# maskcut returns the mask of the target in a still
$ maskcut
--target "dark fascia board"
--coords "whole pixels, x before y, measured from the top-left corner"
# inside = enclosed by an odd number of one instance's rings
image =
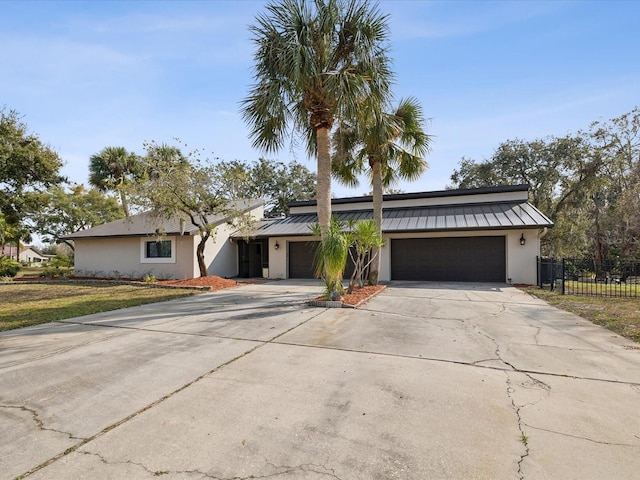
[[[430,198],[436,198],[462,196],[499,193],[504,193],[526,191],[530,188],[528,184],[523,184],[519,185],[512,185],[489,187],[449,190],[395,194],[383,195],[383,201],[404,200]],[[356,197],[334,198],[331,201],[332,205],[352,203],[363,203],[372,201],[372,196],[360,196]],[[317,200],[307,200],[305,201],[296,201],[288,204],[289,207],[310,206],[316,206]]]
[[[526,226],[500,226],[488,227],[454,228],[444,229],[444,228],[424,230],[403,230],[383,231],[383,235],[407,234],[436,233],[457,232],[492,231],[517,231],[535,229],[549,228],[549,225],[530,225]],[[292,238],[303,237],[313,237],[312,233],[283,234],[263,235],[259,234],[249,237],[253,239],[290,237]]]

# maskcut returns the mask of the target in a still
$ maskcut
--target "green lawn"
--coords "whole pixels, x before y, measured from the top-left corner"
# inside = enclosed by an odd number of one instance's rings
[[[55,283],[33,284],[23,284],[15,282],[8,284],[0,284],[0,331],[12,329],[80,316],[162,301],[202,293],[194,290],[180,289],[152,288],[146,286]]]
[[[535,287],[527,287],[522,289],[535,296],[544,300],[551,305],[576,314],[597,324],[605,327],[619,334],[636,342],[640,342],[640,298],[626,298],[567,295],[562,295],[558,292],[553,292]]]

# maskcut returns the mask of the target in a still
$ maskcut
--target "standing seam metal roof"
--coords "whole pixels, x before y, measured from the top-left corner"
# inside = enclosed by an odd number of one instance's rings
[[[553,225],[550,219],[526,201],[477,204],[463,204],[447,206],[428,206],[383,210],[383,222],[382,229],[384,233],[405,232],[445,231],[489,229],[536,228],[549,227]],[[317,223],[317,216],[314,212],[307,214],[295,214],[288,217],[271,221],[265,221],[258,225],[253,236],[259,237],[311,235],[310,226]],[[346,222],[350,220],[371,219],[373,214],[372,210],[334,212],[333,217],[339,221]]]

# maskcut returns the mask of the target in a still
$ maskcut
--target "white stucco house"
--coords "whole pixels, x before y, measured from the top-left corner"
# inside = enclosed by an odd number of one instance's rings
[[[520,284],[536,284],[536,258],[540,253],[540,239],[554,223],[528,202],[528,185],[518,185],[471,189],[385,195],[383,202],[383,233],[385,244],[381,251],[380,281],[400,280],[494,282]],[[290,215],[285,218],[262,221],[248,241],[232,235],[239,245],[239,276],[256,276],[261,267],[268,278],[311,278],[313,274],[313,259],[314,245],[319,239],[311,236],[310,226],[317,222],[316,201],[303,201],[290,204]],[[332,213],[337,220],[342,221],[372,218],[372,197],[366,196],[332,199]]]
[[[19,250],[15,245],[3,245],[0,250],[0,254],[19,261],[21,262],[34,263],[42,263],[49,260],[54,256],[50,255],[45,255],[39,252],[37,248],[33,246],[21,246]]]
[[[159,222],[150,215],[144,213],[87,229],[63,237],[74,242],[75,271],[77,275],[88,275],[94,277],[116,277],[141,278],[146,274],[152,274],[157,278],[186,279],[200,276],[196,253],[196,248],[201,238],[197,228],[188,222],[182,222],[178,219],[167,219]],[[207,219],[211,224],[216,226],[216,233],[206,244],[204,253],[208,274],[226,277],[234,277],[238,275],[237,245],[229,240],[230,235],[238,229],[231,224],[234,218],[222,215]],[[233,209],[237,215],[248,215],[258,222],[263,216],[263,200],[252,200],[239,202]]]
[[[536,258],[540,253],[540,239],[553,224],[551,220],[528,202],[528,185],[507,186],[385,195],[383,202],[383,233],[385,244],[381,251],[380,281],[401,280],[491,282],[526,284],[536,284]],[[263,219],[263,201],[247,201],[243,211],[257,220],[250,234],[237,232],[222,216],[214,220],[218,226],[215,240],[207,243],[205,254],[209,274],[225,277],[262,277],[274,279],[313,278],[314,247],[320,239],[312,236],[310,226],[317,222],[316,201],[303,201],[290,204],[290,215],[283,218]],[[65,238],[75,241],[75,265],[77,273],[91,272],[96,276],[113,276],[113,271],[124,277],[149,272],[160,278],[191,278],[199,276],[196,254],[196,247],[200,239],[196,228],[181,228],[178,221],[166,220],[161,226],[162,236],[156,233],[158,227],[143,214],[74,233]],[[372,198],[368,196],[332,199],[332,215],[340,221],[372,218]]]

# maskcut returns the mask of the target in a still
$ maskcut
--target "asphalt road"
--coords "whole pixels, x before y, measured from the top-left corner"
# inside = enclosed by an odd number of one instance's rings
[[[506,285],[394,283],[359,310],[311,308],[303,303],[321,290],[317,282],[281,281],[250,285],[209,294],[0,333],[0,478],[63,479],[368,479],[640,479],[640,348],[634,343]]]

